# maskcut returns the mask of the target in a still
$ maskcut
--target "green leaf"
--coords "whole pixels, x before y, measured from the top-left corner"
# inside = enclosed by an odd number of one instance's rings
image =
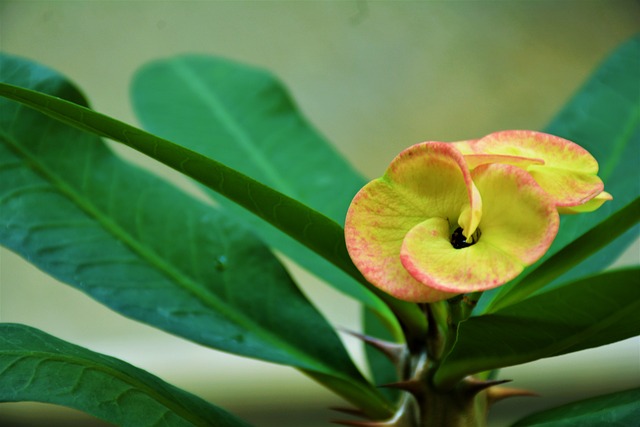
[[[600,427],[604,426],[615,427],[629,427],[636,426],[640,417],[640,388],[636,388],[595,397],[570,403],[559,407],[543,411],[526,417],[513,424],[512,427],[571,427],[575,426],[586,427]]]
[[[136,73],[132,85],[132,96],[134,108],[144,127],[151,132],[210,158],[215,159],[305,204],[341,224],[353,195],[367,182],[304,120],[281,83],[268,72],[216,57],[188,55],[149,63]],[[240,207],[215,193],[210,193],[214,199],[247,223],[270,244],[340,290],[382,313],[390,315],[385,305],[369,291],[339,269],[318,257],[311,251]]]
[[[526,299],[490,314],[470,318],[459,325],[457,340],[452,350],[446,357],[435,375],[435,383],[446,388],[467,375],[479,372],[528,362],[543,358],[555,356],[616,342],[640,334],[640,323],[637,318],[640,307],[640,287],[637,282],[640,272],[640,267],[601,273]]]
[[[17,324],[0,324],[0,402],[36,401],[66,406],[77,409],[119,426],[141,427],[146,426],[197,426],[242,427],[248,424],[198,397],[177,388],[146,372],[120,360],[85,349],[54,337],[34,328]]]
[[[545,286],[561,275],[581,262],[603,246],[617,238],[640,220],[640,196],[632,202],[563,248],[547,259],[547,261],[528,274],[518,285],[501,299],[493,304],[489,312],[493,312],[524,299]]]
[[[424,319],[416,305],[397,300],[375,288],[365,280],[352,263],[347,252],[342,227],[330,219],[305,205],[214,160],[101,114],[68,101],[10,84],[0,83],[0,95],[28,106],[62,122],[96,135],[104,136],[124,144],[153,158],[179,171],[223,195],[291,236],[356,279],[384,301],[398,318],[405,332],[417,336],[421,335],[426,327]]]
[[[13,102],[0,100],[0,235],[0,242],[53,276],[87,293],[100,302],[125,315],[207,346],[238,354],[297,367],[314,378],[330,378],[335,391],[375,414],[386,413],[385,401],[357,370],[334,331],[297,288],[282,265],[256,237],[231,218],[189,196],[163,181],[116,158],[97,137],[77,130]],[[59,75],[15,57],[2,56],[1,78],[55,94],[69,93],[70,84]]]
[[[593,213],[562,216],[558,235],[546,256],[517,279],[499,289],[491,304],[496,304],[519,286],[521,281],[553,255],[628,204],[640,194],[640,188],[637,177],[637,161],[640,157],[640,78],[640,34],[622,45],[608,57],[551,123],[545,131],[574,141],[592,153],[599,163],[601,176],[605,184],[605,189],[613,195],[613,201],[605,203],[601,208]],[[599,271],[611,264],[636,237],[638,232],[637,226],[623,235],[610,245],[609,239],[590,242],[594,250],[599,246],[604,249],[595,252],[569,271],[555,280],[555,284],[561,283]]]
[[[379,350],[370,345],[363,343],[366,358],[373,383],[379,386],[396,382],[400,380],[398,369],[391,360]],[[365,335],[389,342],[394,342],[394,338],[376,314],[369,307],[364,306],[362,315],[363,317],[362,322]],[[382,387],[381,392],[391,401],[397,401],[399,394],[399,390],[386,387]]]

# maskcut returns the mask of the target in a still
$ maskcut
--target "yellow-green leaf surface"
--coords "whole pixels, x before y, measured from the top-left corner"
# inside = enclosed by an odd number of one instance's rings
[[[470,318],[459,325],[457,343],[446,357],[435,376],[435,383],[446,388],[467,375],[493,369],[519,364],[599,346],[623,340],[640,334],[640,323],[637,316],[640,311],[640,286],[637,279],[640,275],[640,267],[602,273],[582,279],[506,307],[493,313]]]
[[[32,401],[56,404],[77,409],[119,426],[142,427],[170,426],[175,427],[201,426],[216,427],[248,427],[248,424],[200,398],[179,389],[144,371],[112,357],[96,353],[56,338],[39,330],[20,324],[0,324],[0,402]]]
[[[207,346],[242,355],[294,366],[317,378],[330,378],[331,388],[372,413],[385,413],[385,404],[376,390],[365,381],[353,364],[334,331],[297,288],[281,264],[255,236],[235,220],[192,198],[163,181],[119,159],[95,136],[75,129],[12,101],[2,99],[0,125],[0,242],[51,275],[87,293],[97,300],[122,314]],[[82,97],[67,81],[52,71],[16,57],[2,56],[1,79],[82,102]]]

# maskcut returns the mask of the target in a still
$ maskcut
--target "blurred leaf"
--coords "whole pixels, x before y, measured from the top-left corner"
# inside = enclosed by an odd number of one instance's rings
[[[289,235],[357,280],[385,302],[402,325],[404,334],[416,337],[422,335],[427,326],[417,305],[395,299],[369,284],[353,264],[346,249],[343,229],[334,221],[307,206],[216,161],[114,119],[68,101],[10,84],[0,83],[0,96],[19,102],[64,123],[96,135],[103,136],[124,144],[186,175],[235,202]],[[397,324],[386,316],[390,330],[399,333]]]
[[[637,163],[640,158],[640,65],[640,34],[622,45],[609,56],[552,122],[545,131],[571,140],[585,148],[599,161],[600,175],[604,181],[606,190],[613,195],[614,200],[606,203],[594,213],[562,216],[558,235],[546,256],[517,279],[499,289],[492,301],[493,305],[503,298],[540,265],[563,248],[625,206],[640,194],[640,183],[637,172]],[[601,270],[611,264],[638,235],[638,226],[624,234],[613,243],[598,251],[553,282],[557,284]],[[597,246],[598,242],[592,242],[593,247]]]
[[[614,240],[640,220],[640,196],[626,206],[557,252],[525,277],[520,283],[501,299],[492,305],[489,312],[493,312],[524,299],[567,271],[608,243]]]
[[[66,406],[77,409],[119,426],[141,427],[148,426],[198,426],[241,427],[249,425],[217,407],[197,397],[179,389],[142,370],[117,359],[97,353],[61,340],[36,329],[16,324],[0,324],[0,402],[36,401]]]
[[[384,400],[357,370],[334,331],[301,293],[280,263],[258,239],[235,221],[157,178],[116,158],[97,137],[77,130],[16,103],[0,99],[0,223],[0,241],[43,270],[60,280],[80,289],[120,313],[207,346],[238,354],[297,367],[316,378],[331,377],[331,383],[337,392],[374,413],[385,413]],[[70,84],[57,74],[16,57],[2,56],[1,78],[54,94],[68,93]]]
[[[342,225],[349,204],[354,195],[366,182],[305,120],[298,111],[281,83],[268,72],[216,57],[191,55],[156,61],[146,65],[135,75],[132,87],[132,96],[134,108],[144,127],[151,132],[235,169],[307,205]],[[211,192],[212,197],[237,217],[246,222],[270,244],[337,288],[379,312],[390,315],[385,305],[369,291],[343,272],[319,257],[299,243],[262,221],[254,215],[216,193]]]
[[[519,364],[599,346],[623,340],[640,334],[640,323],[637,318],[640,307],[640,287],[637,280],[640,275],[640,268],[636,267],[603,273],[582,279],[514,304],[490,314],[473,317],[459,325],[457,340],[452,350],[446,357],[435,375],[435,381],[438,385],[447,387],[467,375],[487,370]]]
[[[574,402],[555,408],[536,413],[518,421],[511,427],[571,427],[575,426],[586,427],[630,427],[637,426],[640,419],[640,388],[636,388]]]

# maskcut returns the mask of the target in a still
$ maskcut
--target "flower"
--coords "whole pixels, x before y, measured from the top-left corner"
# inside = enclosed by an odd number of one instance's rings
[[[425,142],[409,147],[395,158],[383,176],[370,182],[358,192],[351,204],[346,217],[345,234],[347,248],[355,265],[370,283],[399,299],[416,302],[431,302],[449,298],[457,294],[487,290],[505,283],[520,274],[524,268],[539,259],[548,249],[557,233],[559,221],[557,206],[562,198],[547,191],[537,180],[547,183],[529,169],[544,164],[551,154],[543,159],[524,154],[524,143],[513,152],[501,148],[495,152],[481,151],[483,139],[461,143]],[[570,199],[572,203],[595,197],[591,192]]]
[[[598,163],[588,151],[571,141],[549,134],[532,131],[513,130],[493,133],[478,140],[464,141],[453,143],[463,154],[470,169],[489,163],[503,163],[515,165],[527,171],[545,191],[552,196],[559,211],[564,214],[594,211],[606,201],[612,199],[611,195],[604,191],[604,184],[597,175]]]

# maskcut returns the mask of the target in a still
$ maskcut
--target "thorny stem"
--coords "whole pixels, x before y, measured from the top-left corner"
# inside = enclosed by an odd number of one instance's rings
[[[455,343],[458,325],[468,318],[480,297],[481,293],[473,293],[434,303],[420,305],[427,320],[428,328],[419,347],[409,349],[407,357],[403,359],[405,366],[398,366],[402,381],[392,386],[409,392],[401,400],[398,413],[384,424],[376,424],[392,427],[485,427],[489,398],[486,389],[494,384],[467,377],[450,390],[440,390],[434,386],[432,380],[436,371]]]
[[[394,363],[398,371],[399,381],[383,386],[398,389],[404,392],[397,403],[394,415],[387,420],[369,422],[351,421],[338,422],[343,425],[378,427],[485,427],[489,405],[507,397],[531,395],[529,391],[502,387],[492,388],[508,381],[487,378],[482,374],[466,377],[447,389],[435,387],[433,380],[436,372],[456,342],[458,326],[469,318],[482,293],[478,292],[460,296],[444,301],[419,305],[425,317],[428,327],[411,346],[407,344],[385,343],[370,337],[363,337],[367,343],[373,343],[375,347],[390,350],[385,352]]]
[[[464,321],[471,315],[472,311],[480,297],[482,293],[474,293],[466,295],[460,295],[449,300],[428,304],[424,307],[429,327],[424,349],[426,353],[426,371],[418,373],[419,379],[424,385],[424,391],[419,395],[415,396],[420,415],[419,427],[449,426],[454,427],[480,427],[486,425],[486,412],[487,408],[486,393],[469,393],[464,380],[451,390],[437,390],[432,381],[434,374],[455,343],[459,323]]]

